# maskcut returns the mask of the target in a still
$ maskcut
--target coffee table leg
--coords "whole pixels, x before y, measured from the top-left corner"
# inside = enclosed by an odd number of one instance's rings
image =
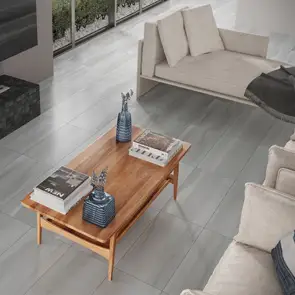
[[[178,186],[179,170],[179,164],[177,164],[174,170],[173,174],[173,178],[174,192],[174,200],[178,199],[177,198],[178,190]]]
[[[108,280],[111,281],[113,277],[114,262],[115,258],[116,239],[116,235],[113,235],[110,240],[110,246],[109,261],[108,276]]]
[[[41,214],[39,213],[37,213],[37,244],[40,245],[42,240],[42,234],[41,219]]]

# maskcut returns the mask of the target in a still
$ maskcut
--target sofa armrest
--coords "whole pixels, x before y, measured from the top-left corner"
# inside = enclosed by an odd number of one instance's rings
[[[195,290],[191,290],[187,289],[187,290],[182,291],[181,295],[211,295],[202,291]]]
[[[267,54],[269,41],[269,37],[262,36],[251,34],[235,31],[224,29],[219,29],[219,32],[224,44],[225,50],[232,51],[261,57],[266,58]]]
[[[238,242],[269,252],[273,249],[281,238],[289,232],[294,231],[295,227],[295,199],[294,197],[276,190],[252,183],[247,183],[245,191],[245,197],[238,234],[236,235],[235,240]]]
[[[145,22],[144,33],[144,37],[142,55],[142,66],[141,71],[142,75],[149,77],[153,77],[154,76],[155,68],[156,64],[166,59],[165,55],[160,38],[156,22],[147,22],[146,24]]]

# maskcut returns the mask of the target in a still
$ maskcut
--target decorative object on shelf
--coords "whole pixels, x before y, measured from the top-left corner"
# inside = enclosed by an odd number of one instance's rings
[[[114,197],[109,194],[105,192],[104,188],[106,183],[107,175],[108,168],[104,168],[98,177],[94,171],[92,175],[92,180],[91,182],[94,188],[93,192],[86,198],[84,202],[83,213],[83,219],[88,222],[96,225],[100,227],[105,228],[112,221],[115,216],[115,201]]]
[[[132,90],[131,90],[125,94],[121,92],[122,102],[122,109],[118,116],[117,122],[116,137],[117,142],[127,142],[131,141],[132,135],[132,121],[130,112],[128,110],[128,102],[134,94]]]

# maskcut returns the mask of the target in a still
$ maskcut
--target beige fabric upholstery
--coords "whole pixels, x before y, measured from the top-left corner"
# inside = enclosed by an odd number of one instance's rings
[[[295,152],[282,147],[276,146],[272,146],[269,150],[268,162],[266,170],[266,176],[263,185],[271,188],[275,188],[277,176],[280,168],[285,168],[293,170],[295,170]]]
[[[160,38],[157,25],[157,21],[168,16],[176,11],[186,8],[187,6],[183,5],[179,5],[174,7],[162,14],[161,14],[145,23],[144,32],[144,41],[142,55],[142,63],[141,74],[150,77],[154,77],[155,65],[162,61],[166,60],[165,54],[163,48]]]
[[[284,193],[289,194],[295,197],[295,171],[293,170],[288,169],[284,168],[280,168],[282,169],[279,169],[276,182],[275,189]]]
[[[291,140],[295,141],[295,133],[291,136]]]
[[[210,5],[206,5],[197,7],[184,9],[182,12],[184,23],[190,51],[191,56],[197,56],[206,53],[220,50],[224,50],[224,46],[222,41],[214,18],[212,9]]]
[[[262,36],[245,33],[224,29],[218,29],[226,50],[231,51],[252,55],[257,56],[264,57],[264,59],[267,55],[269,41],[269,37]]]
[[[267,60],[258,57],[222,50],[223,51],[218,51],[196,57],[188,56],[184,57],[176,66],[171,69],[165,60],[156,66],[155,75],[158,77],[165,79],[196,87],[210,90],[228,95],[244,98],[244,93],[249,83],[255,78],[263,72],[269,72],[277,68],[280,64],[279,62]]]
[[[141,74],[150,77],[154,77],[155,65],[158,63],[164,60],[165,60],[165,56],[163,48],[160,39],[157,26],[155,23],[145,23],[144,32],[144,40],[142,58],[142,67]]]
[[[295,151],[295,141],[291,140],[287,142],[285,146],[285,148],[290,150]]]
[[[201,291],[195,290],[191,290],[187,289],[187,290],[182,291],[181,295],[212,295]]]
[[[252,246],[256,248],[270,252],[271,250],[285,234],[295,229],[295,199],[294,197],[266,187],[251,183],[246,184],[244,205],[243,206],[240,224],[239,231],[235,239],[238,242]]]
[[[275,270],[271,256],[271,255],[263,251],[234,242],[232,242],[221,259],[204,289],[204,291],[213,295],[278,295],[283,293],[277,280]]]
[[[184,27],[183,18],[181,11],[177,11],[166,17],[162,19],[157,22],[160,37],[165,54],[168,63],[170,67],[175,66],[184,56],[188,55],[189,51],[188,44]]]

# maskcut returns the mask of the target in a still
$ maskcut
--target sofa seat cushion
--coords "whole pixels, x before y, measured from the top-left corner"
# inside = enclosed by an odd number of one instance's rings
[[[180,83],[199,88],[201,88],[215,92],[237,97],[245,99],[244,94],[247,86],[252,80],[263,72],[267,73],[277,68],[282,63],[274,61],[266,60],[262,58],[234,52],[221,50],[195,57],[187,56],[180,60],[173,68],[169,67],[168,63],[164,61],[155,66],[155,76],[161,78],[171,81]]]
[[[275,269],[271,255],[268,253],[236,242],[232,242],[221,259],[204,289],[204,292],[214,295],[247,295],[251,294],[260,295],[278,295],[283,293],[277,279]]]

